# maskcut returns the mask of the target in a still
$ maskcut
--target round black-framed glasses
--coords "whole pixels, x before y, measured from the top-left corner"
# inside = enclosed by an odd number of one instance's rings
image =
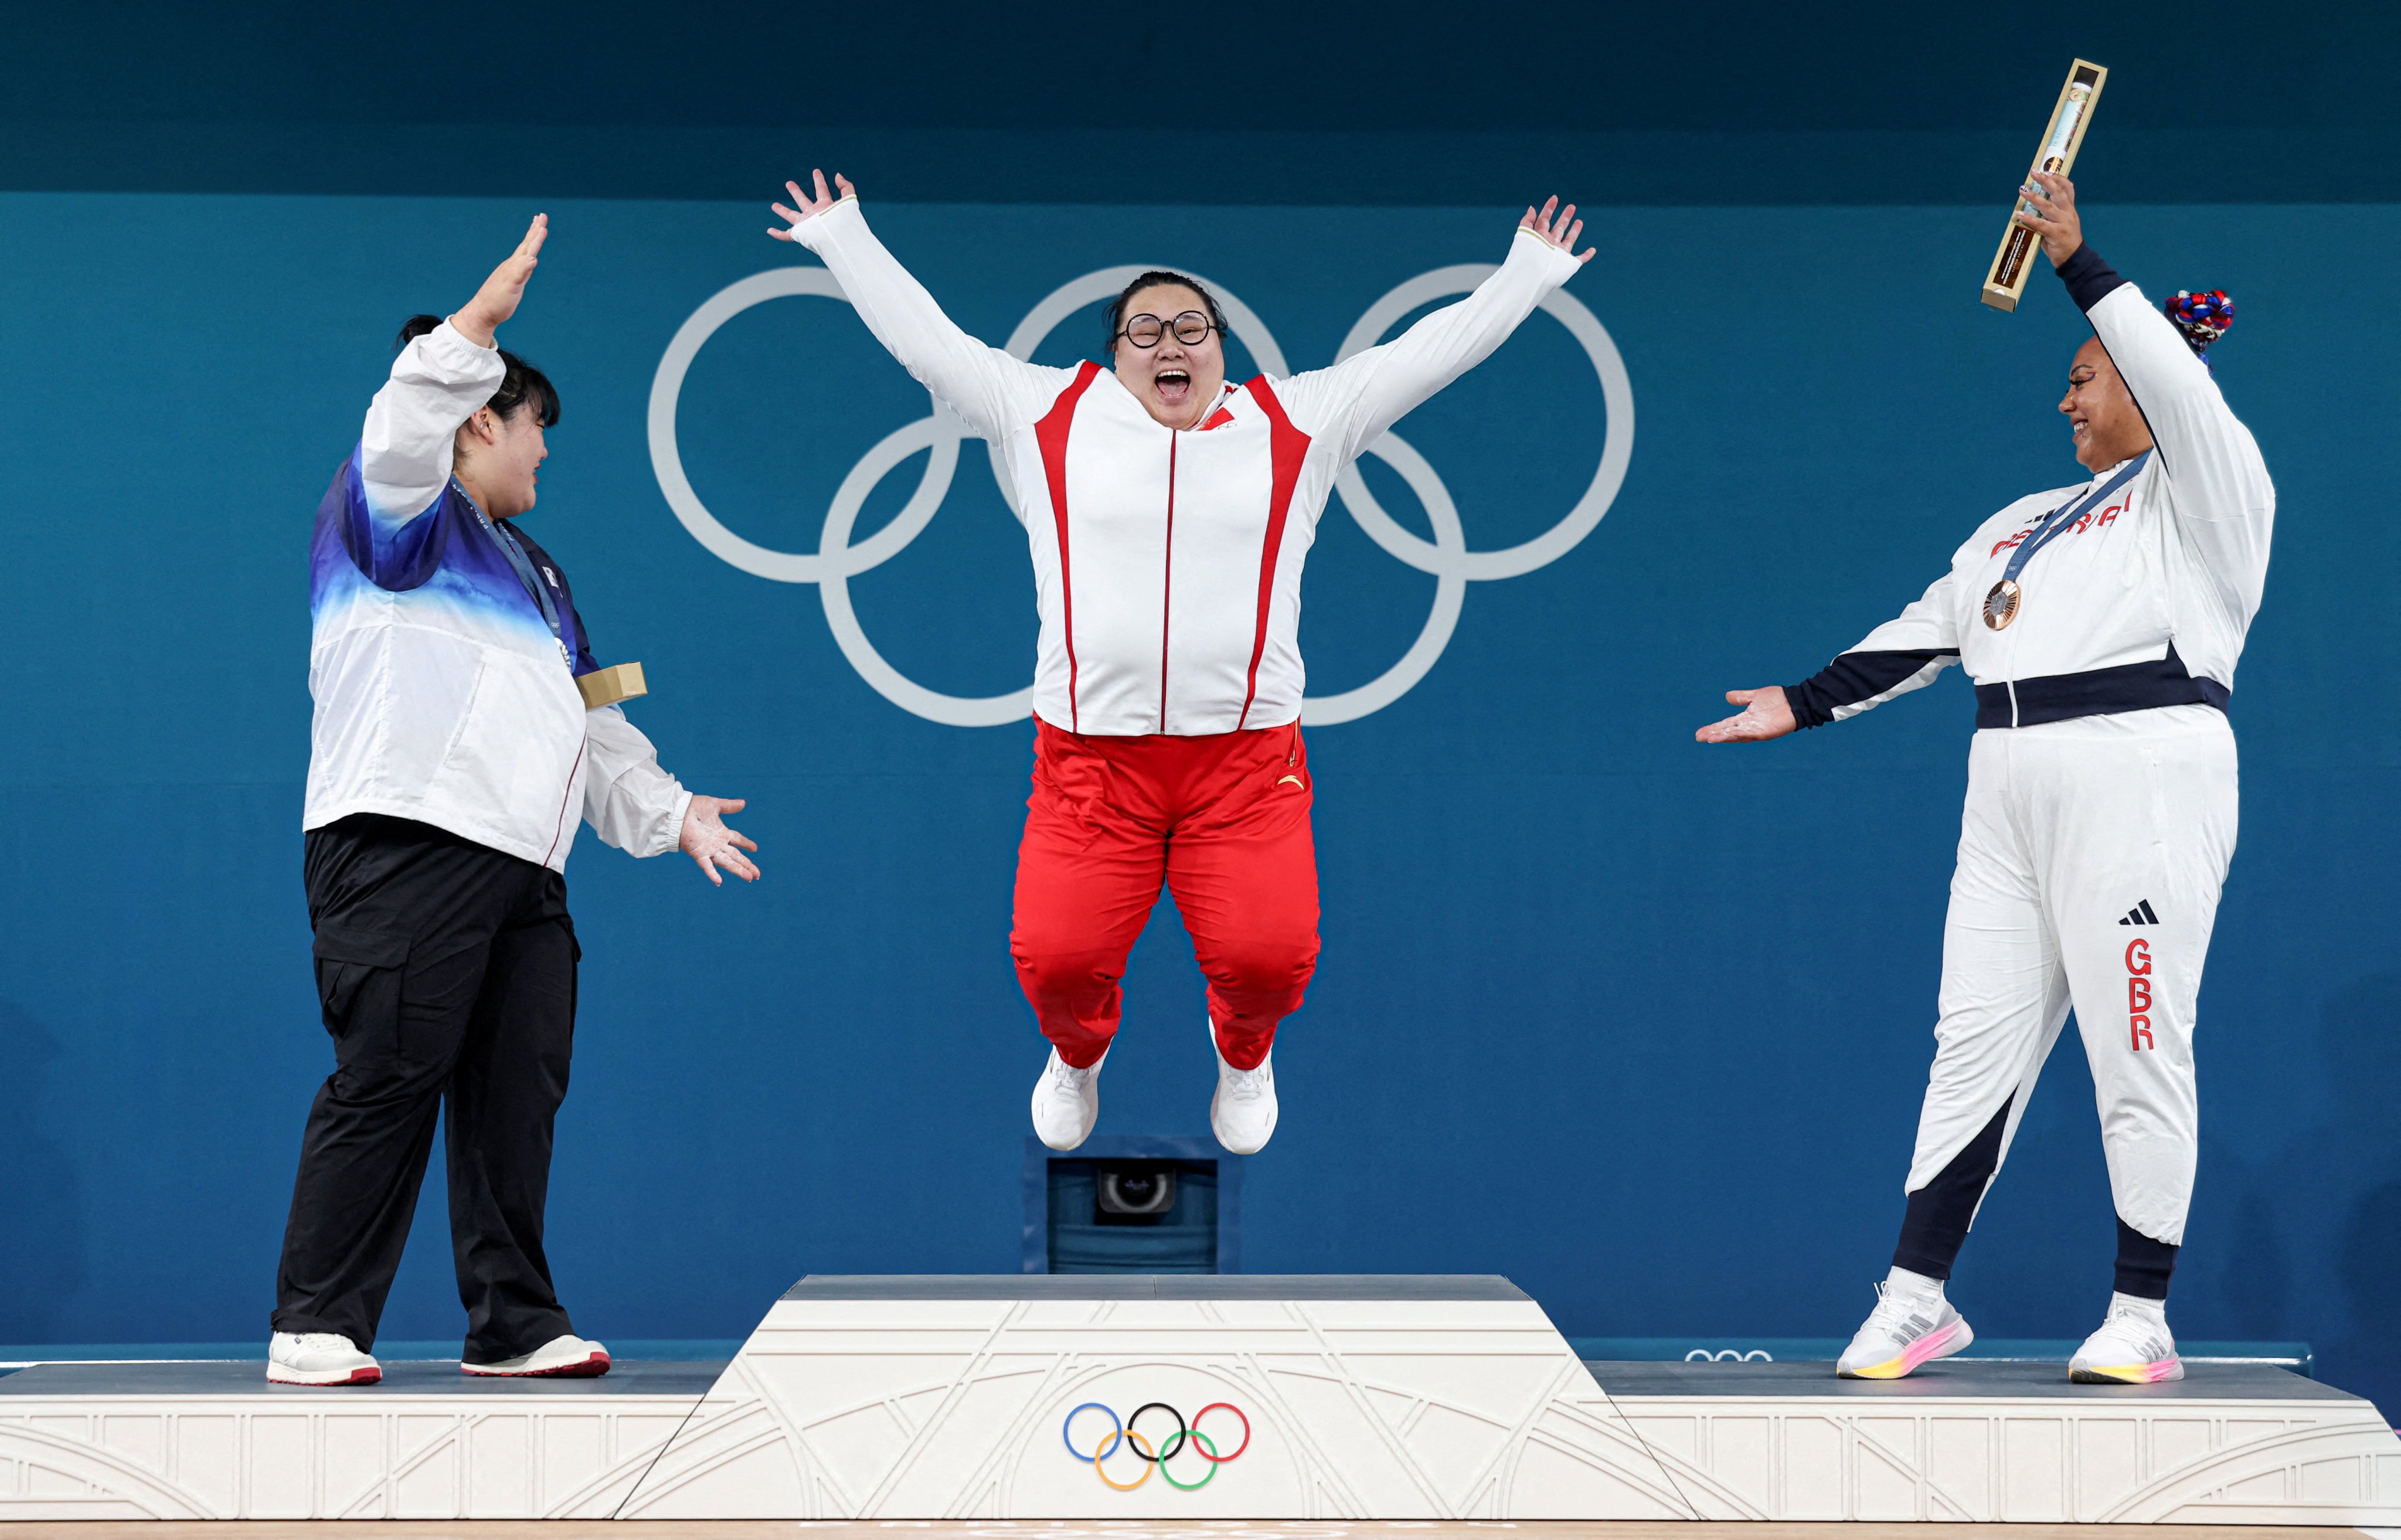
[[[1171,329],[1177,341],[1187,346],[1198,345],[1215,328],[1208,315],[1198,309],[1183,311],[1169,321],[1146,312],[1129,317],[1118,335],[1138,349],[1146,351],[1159,345]]]

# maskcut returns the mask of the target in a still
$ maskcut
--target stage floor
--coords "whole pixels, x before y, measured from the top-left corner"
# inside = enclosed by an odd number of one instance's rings
[[[2253,1365],[2191,1365],[2183,1381],[2150,1386],[2077,1384],[2066,1379],[2065,1365],[1956,1359],[1935,1363],[1899,1382],[1837,1379],[1831,1363],[1640,1362],[1585,1360],[1594,1381],[1616,1399],[1667,1397],[1783,1398],[1827,1396],[1872,1401],[1955,1397],[2027,1397],[2149,1402],[2184,1399],[2356,1402],[2355,1395],[2277,1368]],[[380,1386],[306,1387],[268,1383],[258,1361],[103,1361],[41,1364],[0,1377],[0,1411],[16,1396],[149,1397],[258,1396],[275,1400],[330,1398],[327,1404],[343,1406],[400,1396],[537,1398],[599,1396],[679,1397],[687,1407],[698,1404],[723,1373],[727,1361],[617,1362],[607,1376],[589,1380],[505,1379],[464,1375],[453,1360],[389,1362]]]
[[[312,1387],[268,1383],[262,1361],[145,1361],[38,1364],[0,1378],[0,1413],[6,1412],[12,1397],[76,1397],[107,1399],[262,1397],[268,1402],[310,1401],[333,1408],[399,1397],[477,1400],[483,1398],[548,1400],[560,1397],[667,1397],[688,1409],[705,1396],[725,1368],[725,1362],[616,1362],[606,1376],[584,1380],[521,1379],[466,1375],[454,1360],[385,1362],[382,1383],[370,1386]]]
[[[2065,1364],[1985,1361],[1968,1358],[1939,1361],[1896,1382],[1839,1379],[1831,1362],[1664,1362],[1584,1361],[1595,1379],[1614,1398],[1714,1396],[1753,1397],[1834,1396],[1875,1401],[1952,1397],[2056,1398],[2100,1401],[2246,1400],[2359,1402],[2356,1396],[2276,1368],[2248,1364],[2188,1364],[2185,1380],[2153,1385],[2079,1384],[2068,1380]]]
[[[540,1520],[422,1521],[381,1519],[358,1521],[145,1522],[100,1521],[7,1523],[0,1530],[10,1540],[1504,1540],[1513,1533],[1521,1540],[1994,1540],[1993,1525],[1962,1523],[1612,1522],[1573,1520],[1453,1522],[1300,1521],[1147,1522],[1128,1520],[870,1523],[795,1520]],[[2363,1531],[2340,1526],[2153,1526],[2146,1540],[2401,1540],[2401,1530]],[[2092,1525],[2012,1524],[2006,1540],[2092,1540]]]

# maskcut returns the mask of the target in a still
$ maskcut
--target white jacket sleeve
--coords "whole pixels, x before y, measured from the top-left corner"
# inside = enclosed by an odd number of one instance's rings
[[[659,765],[655,746],[613,705],[587,712],[583,816],[603,841],[640,859],[678,849],[682,824],[693,795]]]
[[[1365,350],[1325,369],[1297,374],[1273,387],[1296,427],[1323,443],[1332,443],[1343,463],[1354,458],[1398,419],[1490,355],[1546,296],[1578,271],[1578,259],[1520,227],[1505,262],[1463,299],[1424,317],[1393,341]]]
[[[2216,585],[2220,598],[2238,626],[2246,626],[2260,605],[2272,535],[2274,492],[2263,458],[2250,432],[2232,413],[2206,365],[2191,351],[2175,326],[2133,283],[2120,280],[2087,248],[2080,248],[2060,270],[2142,412],[2151,432],[2175,525]]]
[[[497,349],[479,347],[461,337],[446,320],[434,330],[412,340],[396,358],[389,379],[373,399],[366,416],[360,447],[362,485],[371,515],[380,527],[404,523],[427,510],[446,488],[451,474],[456,430],[492,398],[506,372]]]
[[[1945,667],[1959,662],[1957,562],[1892,620],[1887,621],[1811,679],[1786,688],[1786,697],[1799,727],[1806,728],[1847,719],[1932,682]]]
[[[953,323],[929,294],[884,247],[868,225],[855,197],[846,196],[824,212],[805,219],[794,229],[794,239],[823,260],[872,335],[918,381],[960,416],[977,435],[997,442],[1039,419],[1072,380],[1075,372],[1033,364],[977,340]]]

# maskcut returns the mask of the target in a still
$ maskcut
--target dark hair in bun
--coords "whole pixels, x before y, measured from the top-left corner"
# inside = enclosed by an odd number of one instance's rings
[[[2162,303],[2162,311],[2176,327],[2193,351],[2208,365],[2207,350],[2229,331],[2233,323],[2235,305],[2223,290],[2207,291],[2181,291]]]
[[[506,350],[499,350],[505,372],[501,384],[487,405],[503,420],[513,419],[520,409],[530,404],[537,413],[537,420],[545,428],[556,425],[561,416],[558,395],[550,381],[539,369]],[[444,317],[420,313],[406,320],[394,341],[394,352],[404,350],[418,337],[427,335],[443,323]]]

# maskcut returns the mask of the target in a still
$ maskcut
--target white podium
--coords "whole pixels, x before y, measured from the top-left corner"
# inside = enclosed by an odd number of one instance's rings
[[[1828,1365],[1582,1365],[1538,1304],[1501,1277],[1159,1276],[806,1278],[778,1302],[621,1511],[627,1517],[846,1519],[1883,1519],[2401,1524],[2401,1443],[2367,1401],[2276,1369],[2196,1368],[2184,1382],[2154,1387],[2072,1386],[2060,1365],[1945,1365],[1901,1382],[1838,1382]],[[1123,1419],[1159,1402],[1139,1425],[1156,1450],[1202,1407],[1237,1408],[1251,1431],[1247,1447],[1211,1474],[1196,1451],[1152,1470],[1132,1448],[1091,1464],[1112,1425],[1087,1404]],[[1201,1424],[1222,1451],[1242,1424],[1217,1411]]]
[[[2367,1401],[2276,1368],[2197,1364],[2175,1385],[2072,1386],[2063,1366],[1947,1361],[1900,1382],[1838,1382],[1828,1364],[1581,1364],[1537,1303],[1499,1277],[997,1276],[806,1278],[777,1302],[730,1365],[621,1364],[602,1381],[471,1381],[450,1365],[391,1365],[379,1387],[269,1387],[258,1364],[48,1365],[0,1377],[0,1519],[541,1518],[876,1519],[1729,1519],[2080,1521],[2401,1526],[2401,1443]],[[1203,1440],[1174,1441],[1197,1418]]]

